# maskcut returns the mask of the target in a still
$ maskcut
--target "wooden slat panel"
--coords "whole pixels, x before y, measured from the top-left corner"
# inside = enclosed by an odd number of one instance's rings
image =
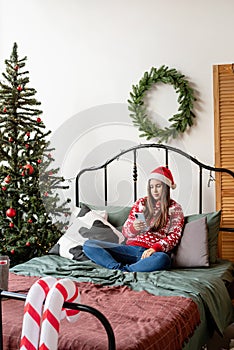
[[[215,166],[220,167],[227,168],[234,171],[234,64],[225,64],[223,65],[217,65],[213,66],[213,82],[214,104],[215,153]],[[219,174],[216,178],[216,206],[217,210],[222,209],[222,214],[221,223],[222,227],[234,227],[234,179],[227,174]],[[219,254],[221,258],[228,259],[234,262],[234,233],[230,232],[221,232],[219,238]]]
[[[222,247],[221,251],[220,249],[219,252],[219,256],[223,259],[225,259],[230,260],[234,262],[234,237],[233,233],[225,232],[221,231],[220,233],[219,240],[219,248]]]

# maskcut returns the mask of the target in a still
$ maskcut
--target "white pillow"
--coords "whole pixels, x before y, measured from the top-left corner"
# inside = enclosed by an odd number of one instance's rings
[[[61,256],[67,258],[75,260],[85,260],[89,259],[84,255],[82,248],[85,241],[89,239],[94,239],[118,243],[122,243],[124,241],[124,237],[120,231],[119,231],[106,220],[107,214],[105,211],[101,211],[86,209],[86,213],[84,212],[84,208],[79,208],[78,210],[74,211],[71,217],[70,224],[66,232],[58,241],[55,245],[49,252],[51,254],[56,254]],[[85,215],[79,216],[82,212],[82,209]]]

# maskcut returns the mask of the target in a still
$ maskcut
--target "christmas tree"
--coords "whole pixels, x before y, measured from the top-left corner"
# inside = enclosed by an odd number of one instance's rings
[[[26,58],[18,59],[17,44],[15,43],[9,60],[5,60],[6,71],[2,74],[4,78],[0,83],[0,177],[1,185],[0,208],[0,254],[9,256],[12,266],[36,256],[40,256],[48,252],[66,228],[70,214],[68,206],[69,199],[61,200],[57,188],[67,188],[63,185],[65,180],[57,175],[59,170],[52,168],[53,157],[48,138],[51,131],[46,131],[42,118],[42,112],[38,107],[41,103],[35,99],[36,90],[28,87],[29,79],[29,72],[24,70]]]

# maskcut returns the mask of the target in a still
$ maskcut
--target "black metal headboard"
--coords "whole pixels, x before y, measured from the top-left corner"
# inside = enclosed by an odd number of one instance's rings
[[[228,174],[234,178],[234,172],[228,169],[224,168],[217,168],[204,164],[199,161],[194,157],[183,151],[177,148],[166,145],[153,143],[150,144],[141,144],[122,151],[111,158],[101,165],[82,169],[76,176],[75,191],[75,201],[77,208],[80,204],[80,178],[84,173],[98,170],[103,169],[104,173],[104,195],[105,205],[108,205],[108,185],[107,187],[108,179],[108,167],[111,163],[127,153],[133,153],[133,167],[132,171],[133,179],[132,177],[133,182],[134,196],[133,200],[136,201],[137,199],[137,184],[138,174],[137,155],[137,151],[140,149],[152,148],[163,149],[165,152],[165,166],[168,167],[169,163],[169,152],[173,152],[179,154],[188,159],[199,167],[199,213],[202,213],[202,193],[203,173],[203,169],[215,172],[224,173]],[[221,230],[230,231],[234,231],[233,227],[232,229],[225,228]]]

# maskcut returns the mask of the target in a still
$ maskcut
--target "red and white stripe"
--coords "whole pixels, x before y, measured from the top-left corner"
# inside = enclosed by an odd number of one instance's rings
[[[36,350],[38,349],[41,320],[43,308],[43,304],[48,293],[51,287],[56,283],[56,279],[48,276],[40,279],[33,284],[29,291],[25,302],[24,311],[24,315],[22,329],[21,337],[20,350]]]
[[[48,294],[46,299],[42,319],[41,333],[39,346],[39,350],[56,350],[58,343],[58,337],[60,325],[60,320],[66,316],[70,322],[75,322],[79,315],[79,311],[66,309],[62,311],[62,308],[64,301],[78,303],[80,299],[80,296],[78,288],[75,283],[68,279],[62,279],[55,284],[51,289]]]
[[[75,283],[68,279],[62,279],[58,281],[52,277],[44,277],[35,282],[30,289],[25,302],[24,315],[21,338],[20,350],[56,350],[58,343],[58,337],[60,325],[60,320],[65,317],[71,322],[75,322],[80,312],[76,310],[66,309],[62,308],[64,301],[77,303],[80,299],[80,296],[78,288]],[[44,308],[42,307],[45,301]]]

